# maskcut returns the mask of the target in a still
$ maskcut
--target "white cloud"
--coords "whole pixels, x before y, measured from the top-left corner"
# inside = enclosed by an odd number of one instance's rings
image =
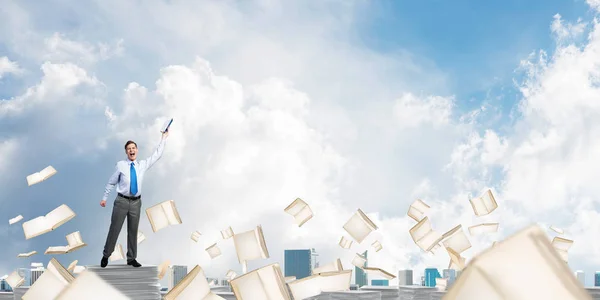
[[[451,117],[453,104],[453,99],[439,96],[432,96],[421,98],[409,93],[407,93],[395,101],[394,113],[401,127],[410,128],[429,123],[435,126],[445,125],[449,122]]]
[[[118,40],[113,47],[105,43],[98,43],[98,45],[93,45],[86,42],[80,42],[68,39],[64,34],[58,33],[57,32],[46,38],[45,37],[44,42],[46,49],[43,59],[55,62],[74,62],[80,64],[91,64],[95,63],[99,60],[105,60],[115,56],[122,55],[124,51],[122,39]]]
[[[6,75],[4,74],[18,74],[22,72],[23,71],[16,62],[12,61],[8,58],[8,57],[4,56],[0,58],[0,79]]]
[[[582,20],[578,19],[576,24],[570,23],[564,23],[559,13],[554,16],[554,20],[551,24],[551,29],[555,36],[558,42],[563,42],[573,38],[576,38],[580,36],[584,33],[587,26],[587,23],[582,22]]]

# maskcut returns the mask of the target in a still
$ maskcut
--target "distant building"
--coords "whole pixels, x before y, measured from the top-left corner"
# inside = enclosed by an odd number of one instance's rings
[[[44,271],[44,267],[42,266],[43,267],[39,267],[30,270],[30,285],[32,286],[36,281],[43,273]]]
[[[230,286],[230,282],[226,279],[221,279],[220,284],[220,286]]]
[[[180,282],[187,274],[187,266],[177,265],[172,265],[169,269],[169,290],[170,290]]]
[[[421,284],[421,286],[425,286],[425,276],[421,276],[420,286]]]
[[[355,266],[355,284],[359,286],[360,287],[367,285],[368,285],[368,278],[366,272],[362,269]],[[367,251],[366,251],[362,254],[366,259],[367,257]],[[365,263],[365,267],[369,266],[368,265],[368,259]]]
[[[442,277],[448,279],[448,286],[452,284],[456,279],[456,270],[452,269],[444,269],[443,272]]]
[[[600,287],[600,271],[596,271],[598,272],[595,272],[594,282],[594,286],[599,287]]]
[[[584,287],[585,285],[585,272],[581,270],[579,270],[575,272],[575,275],[578,280]]]
[[[437,268],[429,268],[425,269],[425,286],[430,287],[435,287],[436,285],[436,278],[441,278],[441,276]]]
[[[371,280],[371,285],[374,286],[389,286],[389,280],[381,279],[373,279],[375,280]]]
[[[17,271],[18,275],[24,278],[24,283],[20,286],[30,286],[31,282],[31,273],[30,269],[24,268],[19,268]]]
[[[413,285],[413,270],[400,270],[398,273],[398,285],[402,286],[403,285]]]
[[[0,291],[7,292],[11,292],[12,290],[12,289],[8,283],[5,279],[0,279]]]
[[[284,250],[284,271],[285,277],[291,276],[295,276],[298,280],[310,276],[312,273],[312,253],[310,249],[302,249],[300,250]]]

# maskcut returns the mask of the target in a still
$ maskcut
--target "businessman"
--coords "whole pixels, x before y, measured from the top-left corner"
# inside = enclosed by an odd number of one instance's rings
[[[108,263],[108,259],[114,250],[120,232],[123,226],[125,220],[127,217],[127,264],[137,268],[142,266],[136,259],[137,255],[137,235],[142,203],[141,196],[142,188],[142,184],[146,171],[152,167],[161,157],[163,152],[168,134],[168,130],[162,134],[160,143],[152,155],[148,158],[144,160],[136,160],[138,151],[137,144],[131,140],[126,142],[125,147],[127,159],[117,162],[115,171],[110,178],[106,186],[104,195],[100,203],[101,207],[106,207],[106,201],[111,191],[116,185],[117,195],[113,207],[110,227],[103,252],[103,256],[101,260],[101,267],[104,268]]]

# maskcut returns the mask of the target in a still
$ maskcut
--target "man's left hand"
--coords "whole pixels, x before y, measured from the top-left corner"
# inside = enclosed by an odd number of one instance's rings
[[[164,138],[168,137],[169,133],[168,131],[162,133],[162,138]]]

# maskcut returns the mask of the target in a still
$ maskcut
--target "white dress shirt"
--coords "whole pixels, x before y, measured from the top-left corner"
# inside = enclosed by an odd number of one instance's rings
[[[147,159],[138,161],[138,160],[133,161],[136,172],[137,182],[138,187],[136,195],[131,195],[130,190],[130,169],[132,161],[128,159],[117,162],[115,169],[115,171],[110,178],[105,188],[105,192],[102,200],[106,201],[112,189],[116,186],[116,192],[128,196],[137,196],[141,195],[145,172],[153,166],[161,157],[165,146],[166,138],[162,138],[159,144],[151,156]]]

